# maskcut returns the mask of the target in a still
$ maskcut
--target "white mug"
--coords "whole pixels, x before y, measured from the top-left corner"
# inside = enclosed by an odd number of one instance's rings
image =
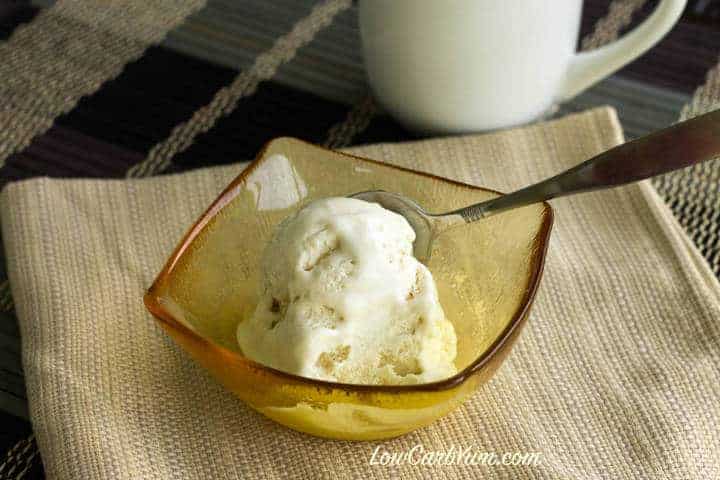
[[[636,58],[655,44],[671,29],[682,13],[687,0],[662,0],[651,16],[622,38],[598,49],[580,53],[576,50],[583,0],[359,0],[359,17],[365,64],[371,86],[379,103],[406,127],[426,133],[459,133],[493,129],[526,123],[539,117],[555,103],[569,99]]]

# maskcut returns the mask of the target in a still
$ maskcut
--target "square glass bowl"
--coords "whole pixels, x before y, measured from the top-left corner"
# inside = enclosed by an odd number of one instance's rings
[[[164,330],[192,357],[249,406],[285,426],[317,436],[340,439],[367,440],[394,437],[426,425],[454,409],[493,375],[508,353],[525,322],[541,277],[553,216],[548,203],[524,207],[443,233],[436,241],[428,265],[438,287],[440,301],[457,334],[457,374],[445,380],[427,384],[399,386],[377,386],[342,384],[304,378],[269,368],[243,357],[234,336],[238,323],[253,313],[258,297],[260,256],[277,223],[311,200],[331,196],[343,196],[360,191],[380,189],[404,194],[433,212],[448,211],[499,195],[492,191],[326,149],[291,138],[279,138],[269,142],[250,166],[226,188],[184,237],[143,299]]]

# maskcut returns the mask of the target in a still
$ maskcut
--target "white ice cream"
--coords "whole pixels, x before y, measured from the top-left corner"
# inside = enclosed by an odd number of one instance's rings
[[[311,203],[281,223],[264,253],[260,302],[252,317],[239,323],[237,334],[241,349],[248,357],[274,368],[304,376],[347,383],[368,384],[400,384],[423,383],[442,379],[455,374],[456,338],[452,324],[445,318],[433,279],[428,269],[412,256],[412,244],[416,234],[404,218],[375,204],[348,198],[325,198]]]

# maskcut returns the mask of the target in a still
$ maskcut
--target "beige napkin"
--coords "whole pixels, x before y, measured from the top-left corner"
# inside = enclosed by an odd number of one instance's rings
[[[163,334],[142,306],[140,297],[183,232],[243,166],[236,165],[142,180],[30,180],[8,186],[2,193],[2,223],[12,288],[23,336],[23,355],[33,424],[48,477],[68,479],[207,478],[471,478],[720,478],[720,286],[648,183],[555,201],[556,222],[543,284],[529,322],[512,354],[493,380],[454,413],[424,429],[387,442],[357,443],[323,440],[288,430],[249,410],[198,367]],[[356,148],[355,153],[506,191],[555,173],[622,141],[621,130],[613,110],[598,109],[543,124],[492,134]],[[445,452],[461,448],[480,453],[541,453],[538,465],[411,465],[409,461],[394,466],[370,465],[384,453],[400,455],[419,445],[414,452]]]

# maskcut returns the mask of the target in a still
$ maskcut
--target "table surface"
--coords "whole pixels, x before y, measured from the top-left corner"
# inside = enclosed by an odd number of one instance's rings
[[[55,126],[25,150],[11,157],[2,172],[2,183],[38,175],[112,177],[121,177],[129,166],[140,161],[151,146],[166,137],[171,128],[209,100],[214,92],[225,84],[311,8],[312,0],[209,0],[209,5],[168,36],[162,46],[150,48],[145,56],[128,66],[118,78],[107,83],[95,94],[82,100],[76,109],[58,119]],[[367,89],[363,74],[355,7],[341,14],[334,23],[300,51],[297,58],[281,68],[275,80],[262,84],[256,95],[243,100],[239,108],[178,157],[171,171],[252,158],[261,145],[273,136],[290,135],[316,142],[322,141],[331,126],[344,118],[350,104],[365,96]],[[650,53],[561,107],[556,115],[605,104],[616,107],[628,137],[635,137],[672,123],[696,86],[702,83],[706,72],[717,61],[720,50],[720,8],[708,1],[691,1],[679,25]],[[0,425],[0,447],[3,451],[30,432],[20,356],[19,332],[13,312],[0,312]],[[0,5],[0,41],[7,38],[17,26],[32,19],[40,7],[52,2],[14,2]],[[412,136],[386,116],[379,116],[354,142],[359,143],[404,140]],[[589,33],[595,21],[607,12],[608,0],[587,0],[581,34]],[[643,18],[656,2],[651,2],[636,17]],[[4,278],[4,266],[0,265],[0,276]]]

